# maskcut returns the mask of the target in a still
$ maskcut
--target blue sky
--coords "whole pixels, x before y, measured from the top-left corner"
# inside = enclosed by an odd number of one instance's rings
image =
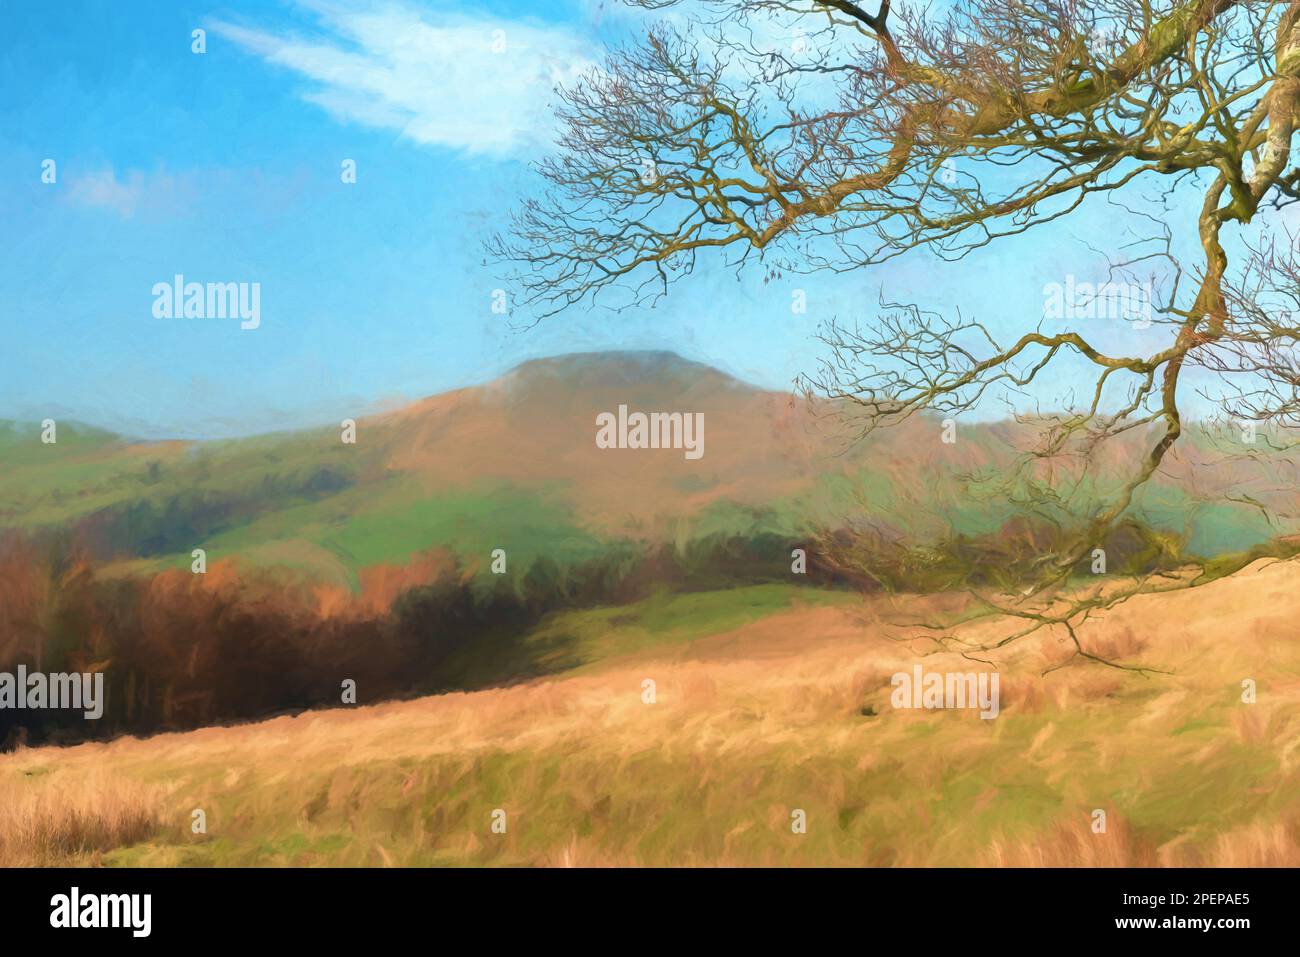
[[[882,285],[891,297],[966,312],[1007,331],[1038,321],[1044,284],[1071,272],[1101,278],[1106,260],[1088,248],[1116,248],[1124,239],[1112,212],[1099,203],[1066,223],[994,246],[957,265],[937,264],[922,255],[843,277],[793,277],[770,284],[707,265],[656,308],[617,314],[579,309],[527,328],[490,310],[500,268],[483,262],[480,241],[504,223],[511,204],[537,186],[527,165],[549,147],[549,88],[599,60],[604,47],[640,27],[638,18],[598,2],[348,4],[349,13],[320,2],[68,2],[7,0],[0,58],[0,418],[75,418],[144,437],[236,435],[336,421],[498,375],[528,357],[599,349],[670,349],[764,386],[784,388],[823,353],[812,334],[825,318],[870,320]],[[160,319],[152,315],[152,287],[179,273],[193,281],[259,282],[262,326]],[[1160,333],[1117,327],[1098,336],[1132,346]],[[807,289],[808,312],[791,314],[792,289]],[[357,183],[341,183],[341,162],[355,160]],[[194,28],[206,29],[206,53],[191,52]],[[56,183],[40,181],[46,159],[56,162]]]

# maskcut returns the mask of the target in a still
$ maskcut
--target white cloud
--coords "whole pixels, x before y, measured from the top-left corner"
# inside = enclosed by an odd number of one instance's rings
[[[488,18],[474,18],[422,11],[399,5],[374,6],[361,10],[343,10],[326,3],[304,3],[315,11],[326,35],[308,38],[220,21],[210,24],[210,31],[273,63],[292,70],[314,83],[302,96],[338,119],[396,131],[418,143],[497,157],[546,149],[554,138],[555,122],[549,107],[555,85],[571,82],[593,65],[588,44],[567,27]]]
[[[124,218],[131,218],[135,213],[145,193],[145,177],[140,171],[133,171],[127,174],[125,181],[120,181],[112,168],[87,173],[71,179],[68,192],[69,202],[86,207],[111,209]]]
[[[83,169],[68,163],[66,202],[85,208],[111,211],[124,219],[131,219],[139,216],[145,219],[167,218],[184,214],[194,203],[198,194],[193,174],[172,175],[162,168],[150,171],[127,170],[120,174],[111,166],[95,169]]]

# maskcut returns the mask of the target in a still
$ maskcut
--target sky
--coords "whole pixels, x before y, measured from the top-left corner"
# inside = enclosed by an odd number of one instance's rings
[[[553,143],[552,89],[594,66],[609,46],[645,30],[646,16],[593,0],[550,2],[255,2],[6,0],[0,64],[0,419],[72,418],[140,437],[225,437],[336,422],[498,376],[526,359],[578,351],[666,348],[764,387],[783,389],[827,353],[813,335],[826,319],[870,321],[881,295],[973,316],[1008,334],[1041,318],[1045,283],[1105,278],[1104,252],[1127,240],[1113,210],[1095,202],[1069,220],[993,246],[958,264],[942,264],[923,254],[841,276],[787,277],[765,284],[758,269],[741,276],[707,261],[656,307],[613,313],[582,306],[534,325],[491,309],[505,270],[485,260],[481,244],[539,184],[530,167]],[[253,330],[225,320],[192,321],[155,315],[155,287],[179,274],[188,281],[258,283],[261,323]],[[1113,322],[1098,338],[1132,348],[1162,342],[1164,333]],[[790,310],[795,289],[805,290],[807,311]],[[204,30],[204,52],[194,52],[193,30]],[[343,182],[347,162],[355,163],[355,183]]]

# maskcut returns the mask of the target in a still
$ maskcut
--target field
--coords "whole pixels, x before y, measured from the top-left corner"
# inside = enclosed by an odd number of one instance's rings
[[[0,757],[0,859],[4,864],[209,865],[1198,865],[1297,866],[1300,860],[1300,566],[1261,560],[1237,575],[1186,593],[1135,598],[1084,630],[1085,647],[1144,673],[1077,661],[1043,674],[1068,655],[1059,635],[1041,635],[1010,645],[1000,657],[1002,714],[986,722],[971,710],[898,710],[890,705],[890,676],[919,662],[936,670],[983,670],[983,665],[906,640],[899,616],[959,608],[958,596],[872,597],[781,585],[655,597],[625,607],[563,611],[547,616],[530,636],[577,666],[560,674],[472,692],[309,712],[247,724],[73,746],[24,749]],[[1243,702],[1244,680],[1258,681],[1256,702]],[[204,812],[207,833],[192,832],[195,810]],[[796,810],[806,815],[806,833],[791,830]],[[1006,630],[1006,622],[984,621],[971,629]],[[1093,829],[1097,809],[1105,812],[1105,833]],[[504,811],[504,834],[492,829],[497,810]],[[644,680],[654,681],[654,702],[645,702]]]

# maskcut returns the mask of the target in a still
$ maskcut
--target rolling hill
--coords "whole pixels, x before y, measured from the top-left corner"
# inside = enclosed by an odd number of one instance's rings
[[[74,543],[121,574],[188,566],[192,548],[253,565],[294,568],[315,579],[356,588],[362,568],[404,564],[434,545],[481,563],[495,547],[506,547],[521,568],[543,555],[560,562],[578,561],[628,543],[685,542],[712,535],[776,533],[788,537],[862,516],[894,534],[917,537],[991,532],[1018,512],[998,486],[1037,434],[1032,422],[960,422],[955,444],[942,443],[938,421],[918,417],[853,444],[812,406],[787,394],[763,390],[667,352],[578,354],[531,361],[491,384],[441,394],[357,423],[355,444],[344,444],[338,427],[211,442],[134,442],[101,430],[61,422],[56,445],[44,445],[35,425],[0,424],[0,534],[15,532]],[[1227,456],[1223,439],[1193,428],[1159,476],[1141,493],[1133,511],[1152,525],[1183,536],[1200,555],[1242,550],[1298,529],[1294,494],[1300,475],[1290,457],[1259,446],[1248,458]],[[675,449],[601,449],[595,444],[596,416],[624,405],[634,410],[704,413],[704,454],[694,461]],[[1036,464],[1033,478],[1061,488],[1078,481],[1070,504],[1082,513],[1134,466],[1143,437],[1136,435],[1093,458],[1088,476],[1070,458]]]

